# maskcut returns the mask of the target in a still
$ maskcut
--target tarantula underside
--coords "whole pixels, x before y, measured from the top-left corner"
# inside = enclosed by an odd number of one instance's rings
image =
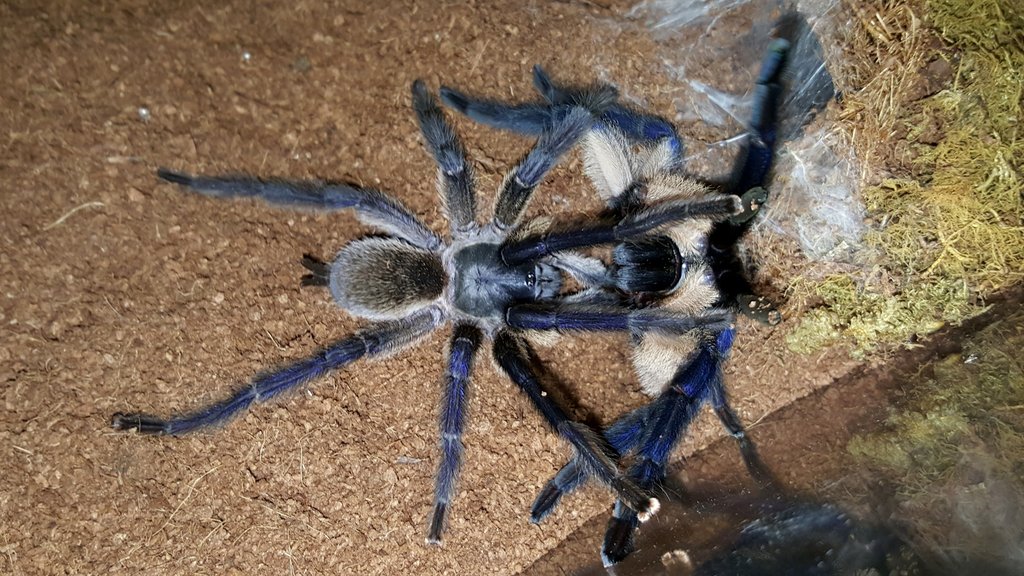
[[[609,486],[633,521],[644,521],[659,508],[648,481],[619,469],[615,457],[624,447],[608,444],[602,435],[570,419],[544,390],[530,359],[534,356],[526,336],[533,331],[620,331],[651,342],[669,342],[689,334],[731,334],[731,313],[713,306],[707,295],[691,306],[633,306],[630,287],[652,275],[655,282],[706,284],[706,272],[689,272],[683,256],[652,233],[687,222],[699,231],[741,210],[737,197],[714,192],[659,169],[652,173],[647,200],[605,222],[540,234],[529,234],[521,217],[532,193],[555,163],[581,140],[602,132],[608,125],[606,114],[626,113],[607,86],[576,93],[570,101],[549,103],[535,120],[536,144],[506,176],[500,188],[491,220],[478,226],[473,174],[463,146],[433,96],[421,81],[412,86],[413,104],[427,148],[438,165],[438,185],[450,227],[449,242],[433,232],[397,200],[379,191],[342,184],[189,175],[164,169],[157,171],[161,178],[203,195],[218,198],[253,197],[274,205],[328,211],[350,209],[386,235],[358,239],[345,246],[329,266],[305,262],[314,272],[305,282],[327,284],[336,303],[349,314],[371,321],[368,326],[307,358],[258,377],[225,399],[169,419],[138,413],[114,414],[113,428],[157,435],[180,435],[225,422],[256,403],[263,402],[361,358],[370,358],[405,348],[443,325],[453,324],[440,417],[440,456],[427,543],[440,544],[462,460],[467,391],[473,361],[484,340],[490,340],[497,365],[527,396],[544,418],[574,449],[573,467]],[[611,266],[575,250],[601,244],[617,244],[636,261]],[[669,256],[646,275],[642,258]],[[583,288],[571,293],[564,287],[569,277]]]

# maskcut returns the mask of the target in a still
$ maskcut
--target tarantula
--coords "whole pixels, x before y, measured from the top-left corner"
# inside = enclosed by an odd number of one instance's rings
[[[616,126],[609,118],[623,116],[617,126],[646,121],[615,104],[616,91],[602,85],[550,103],[529,125],[539,137],[526,156],[503,178],[490,222],[477,225],[474,177],[463,146],[434,97],[419,80],[412,87],[412,101],[426,145],[438,166],[438,185],[452,240],[445,242],[395,199],[379,191],[343,184],[196,176],[160,168],[158,177],[200,194],[218,198],[254,197],[273,205],[329,211],[348,209],[388,235],[358,239],[344,246],[330,265],[305,260],[312,273],[303,282],[328,286],[335,302],[351,315],[371,321],[369,326],[305,359],[260,376],[225,399],[173,418],[162,418],[140,413],[117,413],[112,418],[112,428],[149,434],[180,435],[224,422],[244,410],[362,358],[378,356],[404,348],[449,322],[453,324],[440,418],[440,455],[427,542],[440,545],[462,460],[467,391],[473,360],[484,339],[492,340],[495,363],[522,390],[545,419],[576,451],[571,465],[609,486],[634,521],[644,521],[658,510],[647,476],[620,471],[613,454],[630,448],[610,434],[614,451],[596,431],[570,419],[543,389],[531,360],[533,352],[525,336],[534,331],[627,331],[656,349],[675,350],[674,339],[690,333],[731,335],[731,313],[710,306],[715,297],[705,266],[690,260],[710,222],[727,218],[741,211],[738,197],[716,193],[669,173],[663,165],[676,161],[672,141],[647,158],[652,168],[643,205],[634,201],[612,221],[582,225],[560,232],[534,233],[520,220],[532,193],[553,165],[582,138],[592,139]],[[692,304],[662,307],[633,305],[628,295],[640,296],[674,283],[682,286]],[[615,242],[623,253],[616,270],[573,249]],[[683,252],[650,233],[684,222],[694,229]],[[708,357],[693,364],[713,371],[731,336],[717,336],[704,344]],[[632,183],[632,174],[606,173],[610,186]],[[681,356],[669,351],[668,366],[653,369],[656,374],[672,373]],[[565,288],[568,277],[583,287],[574,293]],[[668,265],[643,259],[668,257]]]
[[[631,308],[697,315],[727,302],[751,304],[754,300],[722,294],[718,285],[744,288],[731,249],[767,196],[764,187],[771,167],[776,134],[776,110],[781,92],[780,79],[789,49],[789,42],[779,38],[770,45],[757,80],[746,155],[738,160],[731,182],[721,187],[743,196],[745,212],[714,224],[708,217],[680,221],[643,236],[602,235],[607,231],[570,231],[546,236],[543,241],[520,242],[502,252],[507,261],[535,259],[598,240],[614,244],[611,282]],[[734,328],[703,325],[683,335],[649,331],[633,334],[633,364],[643,387],[654,400],[616,420],[602,433],[618,457],[633,456],[628,475],[642,490],[651,491],[663,482],[670,453],[704,403],[709,400],[725,428],[737,439],[745,463],[754,478],[764,487],[772,487],[774,482],[727,401],[720,368],[732,345]],[[682,145],[673,126],[659,117],[635,113],[614,102],[596,115],[598,119],[582,140],[587,175],[615,218],[626,220],[670,203],[708,197],[709,189],[682,174]],[[471,98],[451,88],[441,88],[443,102],[480,123],[523,134],[540,134],[560,107],[585,100],[589,92],[558,86],[538,67],[534,67],[534,86],[543,98],[543,103],[511,104]],[[531,508],[531,521],[538,523],[554,510],[562,496],[579,488],[592,473],[587,463],[579,455],[568,462],[544,487]],[[607,567],[620,561],[634,550],[634,533],[642,519],[628,501],[618,499],[602,546],[602,560]]]

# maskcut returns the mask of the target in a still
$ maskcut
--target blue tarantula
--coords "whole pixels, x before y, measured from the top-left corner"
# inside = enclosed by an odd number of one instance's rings
[[[646,235],[619,234],[620,227],[596,227],[552,233],[515,242],[501,251],[506,262],[517,263],[555,256],[564,250],[601,243],[613,244],[612,266],[604,289],[617,292],[625,305],[635,310],[651,310],[697,316],[729,303],[751,305],[754,300],[720,291],[745,287],[730,250],[766,197],[764,186],[771,168],[776,135],[776,110],[782,89],[780,79],[789,49],[788,40],[776,39],[767,51],[754,91],[754,103],[746,154],[738,160],[731,182],[718,186],[744,198],[744,212],[727,219],[695,218],[669,223]],[[641,384],[653,401],[617,419],[602,433],[618,458],[633,458],[627,476],[643,490],[653,492],[665,479],[669,455],[703,404],[709,401],[726,429],[737,439],[747,469],[762,486],[769,487],[774,483],[726,398],[720,366],[731,348],[735,329],[704,324],[683,335],[659,331],[633,332],[633,362]],[[595,114],[596,122],[582,139],[587,174],[614,218],[622,221],[679,203],[683,205],[713,197],[709,188],[682,174],[682,145],[673,126],[659,117],[635,113],[615,102]],[[471,98],[451,88],[441,88],[443,102],[480,123],[523,134],[540,134],[563,106],[584,102],[593,91],[556,86],[540,67],[534,67],[534,85],[544,102],[513,104]],[[579,488],[594,472],[581,453],[568,462],[544,487],[532,506],[531,520],[537,524],[553,511],[562,496]],[[635,530],[643,519],[629,502],[619,498],[616,503],[601,551],[605,566],[616,564],[633,551]]]
[[[731,313],[711,306],[716,293],[701,261],[691,259],[709,225],[741,211],[738,197],[714,193],[663,169],[678,158],[672,141],[644,157],[650,169],[642,197],[637,186],[620,215],[604,223],[582,225],[560,233],[530,234],[531,224],[520,222],[532,192],[558,160],[583,138],[592,139],[650,121],[615,104],[615,90],[601,86],[549,103],[528,126],[539,138],[526,155],[503,179],[490,222],[478,226],[473,174],[464,147],[433,96],[421,81],[412,85],[413,104],[426,145],[438,166],[438,185],[450,227],[450,242],[436,235],[397,200],[381,192],[345,184],[199,176],[161,169],[157,176],[201,195],[219,198],[258,198],[272,205],[328,211],[351,209],[364,221],[387,234],[351,241],[329,265],[306,258],[304,264],[312,271],[302,282],[328,286],[336,303],[349,314],[371,321],[367,327],[305,359],[264,374],[224,399],[179,416],[162,418],[140,413],[115,413],[112,428],[156,435],[181,435],[225,422],[242,411],[360,359],[399,351],[448,323],[453,324],[440,418],[440,456],[427,543],[441,543],[462,459],[467,390],[474,357],[485,338],[493,342],[492,352],[498,366],[527,396],[548,423],[575,449],[572,468],[609,486],[633,521],[642,522],[659,509],[647,475],[619,470],[614,455],[630,448],[611,434],[612,448],[598,432],[570,419],[543,389],[526,336],[535,331],[631,332],[651,357],[650,382],[672,372],[680,362],[712,375],[731,338]],[[633,305],[644,293],[660,291],[662,281],[684,286],[685,301],[669,306]],[[622,254],[615,269],[573,249],[617,243]],[[675,341],[682,337],[701,343],[708,359],[685,363]],[[605,177],[615,195],[637,179],[630,173],[609,172]],[[685,221],[692,231],[667,245],[662,236],[650,236],[656,230],[672,230]],[[655,406],[625,420],[632,427],[670,412]],[[565,287],[569,277],[583,288],[573,293]],[[669,256],[667,263],[643,261],[652,256]],[[703,394],[705,377],[691,378]],[[557,490],[572,489],[562,481]]]

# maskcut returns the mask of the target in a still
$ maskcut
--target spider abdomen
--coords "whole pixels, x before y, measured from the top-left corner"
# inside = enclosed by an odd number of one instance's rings
[[[329,287],[336,302],[344,309],[354,315],[375,320],[389,320],[402,318],[435,302],[443,293],[447,280],[444,268],[437,255],[395,238],[372,237],[354,241],[343,248],[330,267]]]

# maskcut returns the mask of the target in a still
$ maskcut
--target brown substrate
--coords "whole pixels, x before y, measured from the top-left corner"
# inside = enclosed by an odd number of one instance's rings
[[[299,257],[307,251],[326,258],[366,230],[349,215],[291,214],[244,202],[227,203],[189,196],[153,178],[158,165],[205,173],[237,172],[276,177],[346,179],[392,191],[438,232],[445,229],[434,189],[434,168],[423,150],[408,103],[414,77],[499,97],[528,98],[530,65],[541,62],[560,78],[584,82],[606,73],[655,110],[670,110],[673,80],[665,75],[648,34],[609,21],[628,6],[623,2],[451,4],[270,3],[116,1],[0,3],[0,240],[0,382],[3,386],[0,441],[6,463],[0,481],[0,570],[6,573],[147,574],[415,573],[514,574],[529,566],[611,502],[608,492],[590,489],[540,528],[526,521],[532,496],[568,455],[565,447],[486,358],[479,362],[473,384],[466,462],[447,540],[441,550],[423,546],[434,466],[443,333],[396,357],[351,367],[292,397],[255,410],[221,430],[180,439],[144,438],[109,430],[109,415],[128,408],[166,414],[212,400],[264,368],[302,357],[353,330],[358,324],[332,305],[326,292],[299,288]],[[743,323],[727,376],[736,407],[750,423],[857,366],[841,351],[801,358],[786,351],[780,330]],[[624,338],[572,338],[540,353],[583,406],[576,414],[606,420],[643,401],[632,375]],[[530,143],[460,121],[456,121],[488,194]],[[598,206],[574,159],[558,170],[530,206],[533,215],[593,211]],[[684,446],[689,452],[721,435],[720,427],[705,415]]]

